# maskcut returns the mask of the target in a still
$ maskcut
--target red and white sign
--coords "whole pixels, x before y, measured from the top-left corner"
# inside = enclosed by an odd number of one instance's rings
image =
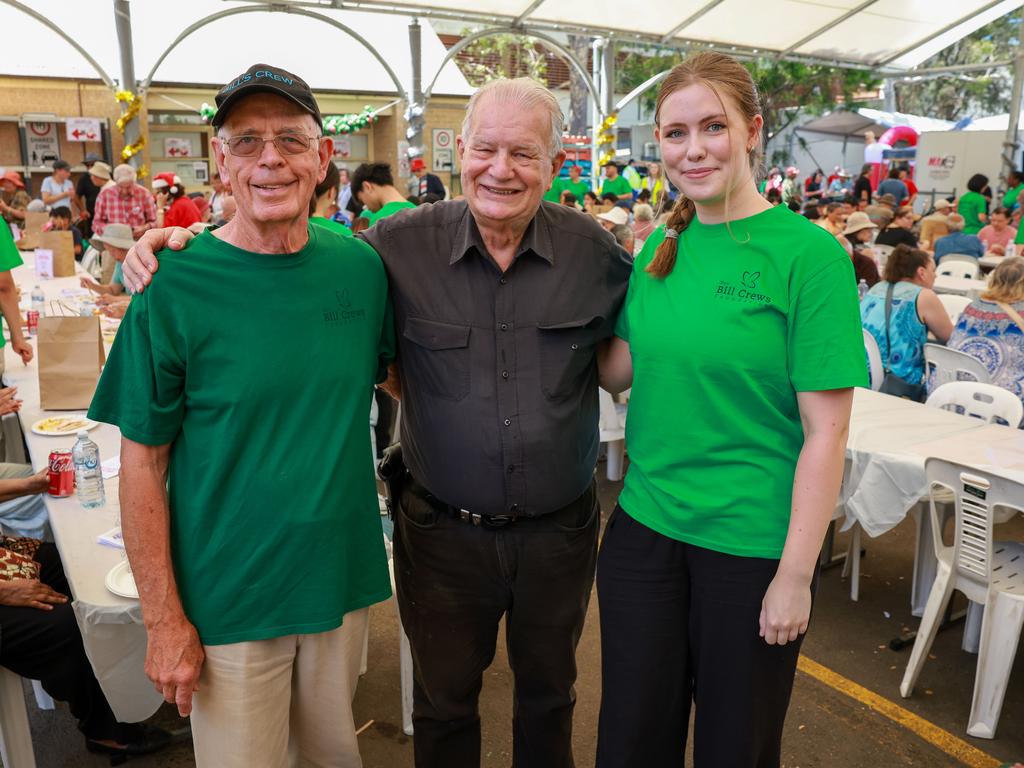
[[[83,142],[97,142],[101,140],[100,119],[96,118],[80,118],[67,118],[66,123],[66,137],[68,141]]]
[[[192,143],[189,139],[169,137],[164,140],[164,150],[165,156],[174,158],[179,157],[192,157]]]

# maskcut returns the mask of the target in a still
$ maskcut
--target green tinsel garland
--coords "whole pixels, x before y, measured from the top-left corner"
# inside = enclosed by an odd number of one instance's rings
[[[367,105],[363,108],[361,112],[341,115],[332,115],[324,116],[323,120],[325,135],[347,134],[355,132],[373,123],[377,122],[378,118],[373,108]],[[204,102],[200,108],[199,113],[206,123],[211,123],[216,113],[216,108]]]

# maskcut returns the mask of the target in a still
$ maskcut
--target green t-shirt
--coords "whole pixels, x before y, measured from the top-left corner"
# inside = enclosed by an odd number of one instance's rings
[[[1007,191],[1004,197],[1002,206],[1012,210],[1017,205],[1019,196],[1024,189],[1024,182],[1014,188]]]
[[[392,215],[403,209],[410,208],[415,208],[416,204],[404,200],[400,201],[395,201],[387,203],[381,207],[378,211],[373,212],[366,208],[358,215],[369,220],[371,226],[379,220]]]
[[[591,185],[587,181],[581,180],[575,183],[571,181],[571,178],[561,180],[564,189],[572,193],[575,197],[577,202],[582,205],[586,193],[591,190]]]
[[[612,193],[618,196],[629,194],[631,195],[633,190],[629,183],[621,174],[614,179],[605,178],[601,186],[600,195],[602,196],[608,193]]]
[[[1016,237],[1015,238],[1014,243],[1018,245],[1020,244],[1024,244],[1024,223],[1022,226],[1018,228]]]
[[[791,513],[793,474],[804,441],[796,393],[867,385],[867,376],[853,263],[830,233],[781,205],[727,225],[703,225],[695,220],[680,236],[676,267],[666,279],[656,279],[644,271],[664,237],[664,226],[651,233],[638,257],[615,333],[630,343],[634,376],[625,436],[631,460],[620,502],[629,515],[666,537],[737,556],[780,558]]]
[[[134,298],[117,335],[89,411],[90,418],[118,425],[125,438],[148,445],[172,444],[169,467],[170,542],[181,602],[204,643],[214,645],[328,631],[340,626],[344,614],[387,598],[390,592],[371,452],[369,417],[374,381],[381,381],[394,351],[393,322],[382,261],[366,243],[311,226],[307,245],[295,254],[258,254],[241,250],[203,231],[182,252],[161,251],[160,268],[148,290]]]
[[[977,234],[985,225],[978,218],[980,214],[985,214],[987,200],[981,194],[971,191],[967,191],[960,199],[957,206],[957,211],[965,220],[965,224],[963,232],[967,234]]]
[[[344,237],[354,237],[350,228],[339,222],[319,216],[313,216],[308,220],[312,224],[324,228],[332,232],[336,232]]]
[[[557,177],[552,180],[551,185],[543,196],[543,200],[555,203],[559,203],[561,193],[564,188],[562,179]]]
[[[0,218],[0,254],[0,272],[4,272],[9,271],[23,264],[23,261],[17,247],[12,234],[6,221]],[[0,350],[5,346],[6,340],[2,332],[0,332]],[[16,319],[20,323],[20,317]]]

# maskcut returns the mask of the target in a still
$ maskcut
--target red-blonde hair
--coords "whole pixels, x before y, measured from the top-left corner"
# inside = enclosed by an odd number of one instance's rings
[[[724,112],[726,98],[730,99],[743,117],[750,123],[761,111],[760,99],[754,82],[746,68],[734,58],[718,52],[706,51],[691,56],[673,68],[661,85],[656,104],[655,123],[660,126],[661,109],[667,98],[677,91],[694,84],[703,84],[712,90],[721,102]],[[664,278],[671,273],[676,261],[677,239],[666,237],[656,251],[654,257],[645,270],[657,278]],[[696,211],[693,201],[680,193],[668,217],[665,227],[681,234],[695,217]],[[760,134],[747,157],[752,171],[758,171],[763,155],[762,138]],[[728,205],[728,187],[725,200]]]

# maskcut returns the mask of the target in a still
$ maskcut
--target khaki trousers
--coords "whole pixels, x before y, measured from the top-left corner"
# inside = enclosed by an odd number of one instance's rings
[[[364,634],[368,619],[368,607],[345,615],[340,629],[309,635],[292,635],[266,640],[204,647],[206,657],[193,705],[191,723],[197,768],[291,768],[311,766],[318,768],[362,768],[351,706],[358,680]]]

